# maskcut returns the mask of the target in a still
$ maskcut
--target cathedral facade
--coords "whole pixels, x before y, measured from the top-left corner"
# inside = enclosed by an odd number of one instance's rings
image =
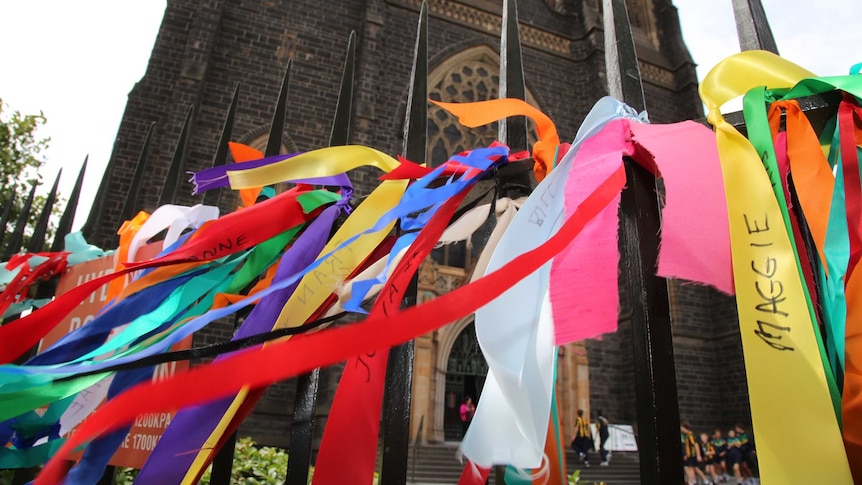
[[[141,195],[144,210],[154,210],[187,107],[195,105],[186,170],[194,171],[209,167],[235,84],[242,82],[233,140],[256,146],[264,145],[287,59],[293,59],[283,150],[308,150],[327,146],[348,35],[357,31],[356,79],[350,141],[394,154],[399,152],[420,0],[169,0],[145,76],[131,91],[110,162],[110,185],[95,243],[108,247],[117,243],[111,229],[120,226],[119,216],[149,124],[157,124]],[[563,140],[571,140],[593,103],[607,93],[604,62],[601,0],[520,0],[518,7],[528,101],[553,119]],[[674,281],[669,282],[681,416],[700,428],[750,421],[742,353],[733,299],[708,289]],[[429,96],[436,100],[459,102],[497,98],[501,4],[499,0],[429,0]],[[479,400],[487,368],[476,343],[471,316],[416,340],[412,435],[431,442],[458,439],[456,408],[467,395]],[[564,429],[570,433],[576,409],[603,409],[613,423],[635,424],[630,311],[623,295],[618,333],[560,347],[557,387]],[[670,0],[628,0],[648,110],[652,122],[672,122],[703,117],[694,64],[682,40],[675,7]],[[241,430],[263,444],[287,446],[295,385],[287,381],[272,387]],[[420,276],[420,303],[465,283],[478,248],[457,245],[438,251],[423,265]],[[429,111],[427,162],[439,163],[453,153],[492,142],[496,132],[492,127],[470,131],[433,106]],[[320,435],[340,372],[332,367],[324,372],[318,409]],[[196,336],[196,345],[230,338],[232,325],[222,322]],[[379,174],[371,170],[357,170],[350,174],[360,195],[371,191]],[[190,185],[177,203],[195,204]],[[221,209],[234,210],[237,200],[224,195]]]

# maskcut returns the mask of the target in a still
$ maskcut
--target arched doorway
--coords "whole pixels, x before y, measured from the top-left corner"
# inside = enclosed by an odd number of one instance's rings
[[[476,336],[474,323],[470,323],[461,332],[456,339],[449,354],[445,380],[444,440],[449,441],[460,441],[462,433],[462,427],[460,419],[460,405],[469,395],[474,403],[478,403],[488,370],[488,366],[480,350]]]

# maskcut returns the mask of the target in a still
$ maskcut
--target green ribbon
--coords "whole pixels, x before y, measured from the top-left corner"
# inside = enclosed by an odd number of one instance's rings
[[[22,449],[8,448],[0,448],[0,469],[9,469],[30,468],[40,466],[48,461],[66,441],[63,437],[62,439],[49,440],[48,442],[29,448]]]
[[[841,394],[836,375],[843,376],[844,360],[844,341],[846,322],[846,305],[844,295],[843,272],[847,265],[849,246],[844,205],[843,182],[839,169],[828,222],[826,241],[823,249],[829,277],[817,261],[812,262],[817,266],[823,283],[820,289],[827,343],[823,342],[819,329],[814,329],[836,415],[841,423]],[[761,156],[780,207],[797,262],[798,271],[802,274],[798,251],[789,220],[789,214],[777,165],[775,153],[766,113],[766,103],[821,94],[837,90],[848,92],[856,96],[862,95],[862,76],[855,75],[804,79],[790,90],[778,90],[768,91],[762,87],[752,89],[744,97],[744,112],[749,140]],[[829,161],[833,167],[840,162],[837,152],[838,137],[836,116],[832,116],[827,122],[820,136],[821,144],[830,146]],[[807,305],[812,322],[816,322],[811,296],[804,286]]]
[[[122,332],[100,347],[74,362],[83,362],[95,356],[118,350],[170,320],[180,311],[184,311],[177,324],[153,337],[116,353],[112,358],[133,354],[156,343],[181,328],[184,322],[209,310],[217,293],[226,292],[236,293],[266,271],[266,269],[277,261],[279,255],[304,226],[299,226],[284,232],[256,246],[244,254],[230,258],[212,269],[192,279],[173,292],[156,310],[135,320]],[[33,409],[73,395],[110,375],[106,373],[57,383],[53,381],[66,374],[21,374],[1,374],[0,397],[4,404],[0,410],[0,421],[21,415]],[[316,190],[301,195],[298,200],[304,211],[309,212],[340,199],[339,195],[323,190]],[[244,264],[230,276],[240,263]]]

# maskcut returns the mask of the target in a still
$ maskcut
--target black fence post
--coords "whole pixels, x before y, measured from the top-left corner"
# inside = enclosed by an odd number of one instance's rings
[[[85,174],[88,162],[88,155],[84,161],[79,171],[76,181],[58,225],[50,250],[51,252],[55,252],[63,250],[65,246],[65,236],[70,233],[77,208]]]
[[[0,259],[7,262],[11,257],[19,252],[23,245],[23,241],[24,231],[30,216],[31,208],[38,182],[34,182],[29,193],[24,205],[19,214],[10,239]]]
[[[149,151],[151,146],[153,134],[155,127],[155,122],[151,122],[147,130],[144,140],[140,155],[136,164],[132,179],[121,210],[120,223],[130,219],[135,216],[135,211],[138,206],[140,190],[144,172],[147,164]]]
[[[4,201],[4,206],[3,211],[1,216],[0,214],[0,246],[1,248],[6,235],[7,224],[11,215],[11,211],[14,205],[17,194],[14,191],[10,196],[8,200]]]
[[[306,485],[312,458],[317,401],[319,394],[320,369],[316,369],[311,372],[303,374],[297,377],[293,419],[291,428],[290,449],[287,472],[286,485]],[[349,143],[353,93],[356,32],[350,32],[342,76],[341,84],[330,136],[329,146],[341,146]]]
[[[80,230],[85,240],[92,243],[99,245],[100,241],[93,240],[102,224],[102,213],[108,198],[109,187],[114,169],[114,162],[110,161],[107,165],[100,181],[99,187],[93,200],[88,216]]]
[[[168,204],[173,204],[176,202],[177,192],[181,182],[180,178],[180,174],[187,158],[189,133],[195,106],[191,105],[187,109],[184,121],[164,184],[158,202],[158,207]]]
[[[503,4],[500,46],[499,97],[526,100],[526,88],[519,28],[519,20],[516,0],[504,0]],[[529,195],[532,190],[532,184],[529,173],[529,168],[522,163],[508,165],[499,171],[498,182],[502,190],[499,196],[514,199]],[[528,149],[527,125],[525,116],[515,116],[500,120],[498,127],[498,139],[509,147],[512,154]],[[505,466],[495,466],[493,471],[495,484],[501,485],[505,483]],[[492,211],[488,218],[495,217]]]
[[[45,240],[47,233],[50,218],[56,198],[59,181],[62,174],[62,167],[56,177],[35,225],[29,242],[27,246],[27,251],[33,253],[45,251]]]
[[[29,218],[30,211],[36,188],[38,184],[34,183],[30,191],[27,199],[18,217],[10,240],[3,255],[0,260],[7,261],[21,250],[23,241],[23,232]],[[29,468],[20,468],[15,470],[12,481],[12,485],[22,485],[35,478],[36,470]],[[3,320],[2,325],[18,319],[18,315],[14,315]],[[19,360],[16,364],[21,364]]]
[[[752,50],[765,50],[773,53],[778,54],[777,46],[767,19],[766,13],[760,0],[733,0],[733,8],[741,51]]]
[[[414,340],[390,349],[385,385],[383,419],[383,445],[379,485],[403,485],[407,479],[407,473],[414,360]],[[428,8],[427,0],[422,3],[420,11],[405,121],[402,155],[413,162],[422,163],[426,162],[428,77]],[[402,308],[417,305],[418,277],[414,274],[405,292]]]
[[[628,286],[632,309],[633,350],[638,418],[637,436],[640,461],[641,484],[649,485],[679,484],[683,482],[683,467],[679,435],[680,423],[670,315],[666,280],[656,275],[660,227],[660,209],[655,181],[651,174],[632,160],[626,158],[625,165],[628,183],[621,196],[620,217],[620,274]],[[624,0],[604,0],[603,6],[607,76],[610,93],[638,111],[645,110],[643,90],[633,38]]]
[[[268,157],[280,154],[284,129],[288,90],[292,61],[288,59],[275,108],[264,156]],[[211,485],[229,485],[231,481],[232,467],[235,451],[235,444],[237,440],[237,434],[235,430],[227,439],[214,458],[211,479]],[[232,102],[227,115],[221,138],[226,143],[229,136],[228,132],[229,124],[232,131],[232,122],[235,112],[239,86],[237,85]],[[244,319],[250,313],[251,309],[247,307],[234,315],[234,332]],[[242,292],[247,293],[254,285],[254,280]],[[220,156],[217,150],[216,159]]]
[[[228,111],[213,160],[212,165],[214,167],[226,164],[228,151],[228,142],[230,141],[236,114],[241,83],[237,81]],[[211,206],[219,206],[222,190],[221,188],[207,191],[204,195],[203,204]]]
[[[503,4],[501,34],[500,57],[499,98],[512,98],[526,100],[526,92],[521,45],[519,31],[519,24],[516,0],[504,0]],[[522,116],[514,116],[499,121],[498,138],[501,142],[506,143],[513,152],[527,149],[527,131],[526,118]]]

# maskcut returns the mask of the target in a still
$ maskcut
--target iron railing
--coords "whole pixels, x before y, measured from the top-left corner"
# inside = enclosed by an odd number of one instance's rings
[[[660,215],[654,176],[629,159],[625,161],[628,184],[622,195],[620,211],[620,273],[630,286],[637,410],[637,428],[641,481],[645,484],[683,483],[679,428],[679,413],[666,280],[655,275]],[[406,483],[411,409],[413,342],[391,349],[387,375],[383,415],[381,485],[393,485]],[[639,111],[647,109],[634,43],[624,0],[603,0],[606,66],[609,93]],[[428,53],[428,7],[425,1],[420,10],[404,129],[402,155],[415,162],[426,161]],[[305,485],[312,460],[314,429],[320,374],[319,369],[299,377],[293,420],[287,480],[288,485]],[[500,55],[500,97],[525,98],[526,93],[516,0],[504,0]],[[733,0],[741,48],[777,51],[761,2],[757,0]],[[333,146],[349,144],[352,115],[356,35],[350,34],[329,145]],[[189,105],[158,204],[174,203],[187,155],[189,132],[194,108]],[[32,187],[10,236],[5,234],[13,199],[6,200],[0,219],[0,243],[8,241],[2,261],[21,251],[25,229],[36,187]],[[122,220],[131,218],[140,206],[139,192],[155,129],[153,122],[145,134],[141,153],[121,212]],[[280,152],[285,123],[290,66],[288,62],[274,113],[265,154],[269,156]],[[497,183],[506,189],[499,196],[523,196],[531,189],[526,167],[532,161],[524,160],[499,173]],[[527,149],[527,127],[523,116],[499,121],[499,139],[515,152]],[[88,160],[84,161],[50,250],[61,250],[64,236],[70,232]],[[82,231],[86,237],[94,235],[101,224],[104,204],[113,167],[108,166]],[[237,83],[212,164],[224,165],[236,113],[239,88]],[[212,484],[229,484],[233,458],[232,439],[214,459]],[[41,251],[57,188],[56,180],[26,250]],[[807,98],[802,104],[805,111],[814,114],[834,108],[836,101],[827,95]],[[416,278],[402,305],[416,305]],[[23,483],[34,475],[31,469],[17,472],[14,483]],[[218,204],[221,191],[210,191],[203,200],[208,204]],[[727,119],[744,131],[741,116],[730,114]],[[38,294],[51,296],[53,286],[43,283]],[[110,482],[112,470],[107,471],[103,481]],[[421,438],[424,422],[424,415],[418,429]]]

